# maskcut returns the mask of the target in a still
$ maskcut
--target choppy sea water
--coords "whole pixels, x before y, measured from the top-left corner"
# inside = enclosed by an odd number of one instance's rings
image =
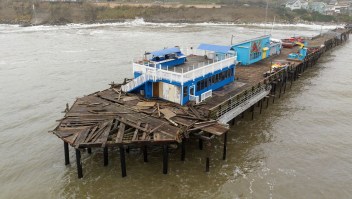
[[[84,179],[77,180],[73,149],[71,149],[71,166],[64,166],[63,143],[53,135],[46,133],[58,124],[54,121],[60,118],[67,102],[71,104],[77,96],[81,96],[106,88],[111,81],[117,82],[132,75],[131,60],[146,51],[177,45],[183,47],[196,46],[201,43],[229,44],[233,34],[235,42],[270,33],[276,38],[298,35],[312,36],[335,26],[299,25],[294,26],[280,25],[273,26],[260,24],[245,25],[241,24],[157,24],[137,20],[125,23],[81,25],[21,27],[10,25],[0,25],[0,171],[0,198],[352,198],[352,192],[352,127],[352,72],[351,41],[326,54],[315,67],[310,69],[278,100],[260,115],[256,114],[253,122],[248,114],[243,120],[237,121],[229,136],[227,161],[222,160],[222,139],[214,142],[210,172],[205,174],[205,152],[197,149],[197,142],[192,142],[187,145],[186,161],[181,163],[178,149],[170,153],[169,174],[163,176],[161,151],[156,150],[150,154],[148,163],[143,163],[143,158],[137,150],[127,155],[127,178],[121,178],[118,151],[110,151],[108,168],[103,166],[102,151],[96,151],[91,155],[83,154]]]

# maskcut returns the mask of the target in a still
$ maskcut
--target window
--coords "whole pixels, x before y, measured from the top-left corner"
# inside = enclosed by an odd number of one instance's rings
[[[187,97],[188,95],[188,88],[189,87],[185,86],[183,88],[183,97]]]
[[[205,84],[204,80],[199,81],[201,82],[200,90],[203,90],[205,87],[204,82]]]
[[[200,82],[198,80],[197,85],[197,89],[195,90],[200,91],[201,90],[200,87]]]

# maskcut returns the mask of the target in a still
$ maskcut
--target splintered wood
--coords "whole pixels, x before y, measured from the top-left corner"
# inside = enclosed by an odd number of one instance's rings
[[[114,146],[119,145],[158,144],[166,143],[181,142],[182,138],[195,131],[203,131],[215,135],[221,135],[228,131],[228,127],[203,117],[204,113],[192,106],[188,107],[184,107],[163,101],[158,100],[142,101],[143,98],[137,95],[124,93],[118,88],[111,88],[106,90],[88,95],[77,99],[70,109],[66,107],[66,113],[63,119],[60,120],[60,123],[53,131],[57,136],[73,146],[77,148]],[[210,121],[205,124],[204,121]]]

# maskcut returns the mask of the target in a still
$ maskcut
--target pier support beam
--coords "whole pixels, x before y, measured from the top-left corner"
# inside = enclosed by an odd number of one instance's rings
[[[185,161],[185,144],[186,140],[184,139],[182,139],[181,148],[181,161]]]
[[[121,167],[122,177],[126,177],[127,175],[126,169],[125,154],[125,150],[123,146],[120,146],[119,149],[120,153],[120,157]]]
[[[199,139],[199,149],[202,150],[203,150],[203,141],[200,137]]]
[[[166,143],[163,147],[163,174],[167,174],[168,172],[168,146]]]
[[[108,147],[104,147],[103,150],[104,165],[105,166],[109,165],[108,164]]]
[[[76,160],[77,170],[77,174],[79,179],[82,178],[83,178],[83,173],[81,159],[81,153],[79,149],[75,149],[76,155]]]
[[[223,160],[226,160],[227,150],[227,133],[228,132],[224,133],[224,139],[223,154]]]
[[[208,172],[210,171],[210,158],[211,144],[210,140],[206,140],[208,141],[205,141],[205,148],[206,160],[205,171]]]
[[[65,161],[65,165],[66,165],[70,164],[69,155],[69,147],[67,142],[64,142],[64,151]]]
[[[87,148],[87,150],[88,154],[92,154],[92,149],[91,148]]]
[[[269,102],[270,96],[268,96],[266,100],[267,104],[266,102],[266,108],[270,107],[269,106]]]
[[[263,99],[261,99],[260,102],[260,115],[262,113],[263,103]]]
[[[210,158],[208,157],[206,157],[206,172],[209,172],[210,168]]]
[[[148,152],[146,144],[144,147],[143,145],[143,152],[144,162],[148,162]]]
[[[251,109],[252,115],[252,120],[254,120],[254,114],[255,106],[253,105]]]

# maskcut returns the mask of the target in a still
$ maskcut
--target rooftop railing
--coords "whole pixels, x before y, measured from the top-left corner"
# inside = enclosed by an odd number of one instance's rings
[[[192,68],[185,72],[183,69],[179,72],[168,70],[156,65],[149,65],[147,61],[145,64],[133,63],[133,72],[136,72],[150,76],[152,76],[154,81],[163,79],[168,80],[172,82],[178,82],[182,84],[186,82],[206,75],[210,73],[214,73],[215,71],[225,69],[223,68],[228,68],[236,62],[237,56],[225,55],[223,60],[216,61],[213,63],[208,64],[203,62],[202,65],[197,65],[196,68]]]

